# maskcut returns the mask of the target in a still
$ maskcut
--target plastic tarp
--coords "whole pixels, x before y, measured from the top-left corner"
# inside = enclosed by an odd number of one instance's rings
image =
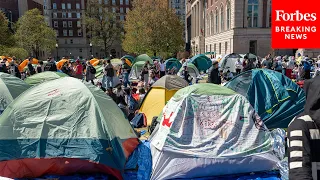
[[[173,68],[173,67],[177,69],[178,71],[182,66],[182,65],[179,60],[174,58],[171,58],[165,61],[166,69],[168,70]]]
[[[212,65],[212,63],[211,59],[206,56],[207,55],[200,54],[195,56],[190,59],[189,63],[193,63],[197,68],[200,71],[204,71],[204,72],[209,69]]]
[[[246,97],[262,119],[268,128],[287,128],[292,119],[303,111],[305,102],[305,94],[303,90],[296,84],[293,81],[282,74],[271,70],[263,69],[256,69],[249,71],[245,72],[237,76],[225,85],[227,87],[241,94]]]
[[[144,62],[149,61],[151,65],[152,63],[153,65],[153,61],[147,54],[143,54],[138,56],[135,58],[133,65],[134,64],[135,64],[139,62],[143,62],[146,63]]]
[[[46,71],[44,72],[35,74],[26,78],[24,81],[28,84],[32,86],[40,84],[44,82],[53,80],[58,79],[64,77],[68,77],[68,75],[64,73],[58,72]]]
[[[0,114],[3,112],[12,101],[25,91],[31,87],[26,83],[20,79],[14,76],[10,75],[6,73],[0,73],[0,87],[1,91],[0,96]]]
[[[269,171],[277,168],[277,164],[280,160],[273,154],[273,145],[272,136],[248,101],[245,97],[227,88],[212,84],[197,84],[179,90],[163,109],[161,116],[159,116],[160,122],[159,127],[153,133],[150,138],[153,166],[152,180],[159,179],[191,178],[202,177],[207,177],[265,171]]]
[[[138,139],[131,126],[124,116],[122,112],[109,96],[104,93],[98,88],[90,84],[84,84],[80,80],[70,77],[66,77],[37,85],[31,88],[9,105],[0,118],[0,176],[15,178],[20,178],[28,176],[38,177],[48,174],[55,174],[64,175],[80,173],[108,173],[120,179],[127,158],[138,144]]]

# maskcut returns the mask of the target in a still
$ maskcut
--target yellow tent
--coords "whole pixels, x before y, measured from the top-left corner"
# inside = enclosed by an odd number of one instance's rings
[[[162,110],[166,104],[171,98],[178,90],[188,86],[188,83],[183,79],[178,76],[168,75],[163,77],[154,83],[144,99],[142,103],[140,108],[140,112],[144,113],[147,119],[147,126],[151,125],[153,117],[158,116],[159,116]]]

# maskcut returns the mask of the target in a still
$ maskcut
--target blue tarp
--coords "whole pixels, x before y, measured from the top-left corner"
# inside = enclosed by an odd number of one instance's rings
[[[264,122],[269,129],[276,128],[287,128],[292,119],[297,115],[302,112],[304,107],[305,101],[305,94],[303,90],[296,84],[290,79],[278,72],[266,69],[255,69],[250,71],[247,71],[237,76],[230,81],[225,86],[247,97],[251,105],[252,105]]]
[[[200,71],[205,71],[209,69],[212,65],[212,63],[211,59],[206,56],[207,55],[200,54],[195,56],[190,59],[189,63],[193,63],[197,68]]]

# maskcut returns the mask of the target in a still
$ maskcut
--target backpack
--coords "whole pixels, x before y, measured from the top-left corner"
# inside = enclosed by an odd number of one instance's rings
[[[90,66],[90,73],[92,74],[96,74],[96,69],[92,66]]]

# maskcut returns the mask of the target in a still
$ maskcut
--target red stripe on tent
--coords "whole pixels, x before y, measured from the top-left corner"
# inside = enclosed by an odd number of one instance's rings
[[[139,142],[137,138],[130,138],[126,140],[122,143],[122,144],[126,158],[127,159],[139,144]]]
[[[121,180],[123,179],[120,171],[102,164],[94,163],[95,162],[90,162],[86,160],[67,158],[55,158],[51,159],[25,159],[4,161],[0,162],[0,176],[4,177],[13,178],[37,178],[46,175],[69,175],[82,173],[81,174],[101,173],[108,174],[112,175],[118,179]]]

